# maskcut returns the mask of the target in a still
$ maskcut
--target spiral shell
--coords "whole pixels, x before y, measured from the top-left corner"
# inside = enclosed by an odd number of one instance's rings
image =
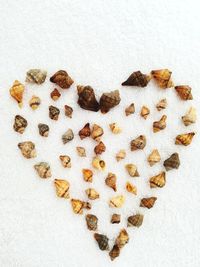
[[[159,173],[160,174],[154,176],[149,179],[151,189],[152,188],[158,187],[160,188],[164,187],[166,182],[166,177],[165,172],[163,172]]]
[[[148,116],[150,113],[150,111],[148,107],[146,106],[142,106],[140,114],[141,118],[142,117],[146,120]]]
[[[84,147],[76,147],[77,152],[80,157],[86,157],[86,152]]]
[[[195,134],[194,132],[189,132],[191,133],[181,134],[176,136],[175,144],[179,145],[183,145],[186,146],[190,145]]]
[[[51,177],[51,172],[50,165],[46,162],[41,162],[39,163],[34,165],[34,167],[40,177],[44,179]]]
[[[165,115],[163,115],[159,121],[157,121],[153,122],[153,132],[155,133],[165,129],[166,127],[166,122],[167,116]]]
[[[41,99],[37,96],[34,95],[34,97],[33,95],[29,102],[29,106],[33,109],[31,110],[35,110],[40,106],[41,102]]]
[[[196,117],[197,119],[196,113],[196,109],[193,107],[191,107],[183,117],[182,115],[182,120],[185,126],[187,126],[191,124],[196,122]]]
[[[68,129],[62,136],[62,140],[63,144],[65,144],[73,140],[74,138],[74,134],[72,130],[73,129]]]
[[[130,227],[134,226],[136,227],[140,227],[142,225],[144,216],[141,214],[137,214],[135,215],[129,216],[127,220],[127,226]]]
[[[91,209],[91,207],[90,203],[82,201],[78,199],[71,199],[71,203],[72,209],[75,214],[83,214],[83,209]]]
[[[113,208],[121,208],[123,205],[125,201],[125,197],[122,195],[118,195],[116,196],[111,198],[109,202],[109,206]]]
[[[17,80],[15,80],[11,88],[10,89],[10,95],[17,101],[20,108],[21,108],[23,104],[22,105],[24,91],[25,89],[24,85]]]
[[[193,98],[191,91],[192,90],[191,87],[190,87],[186,85],[182,85],[178,86],[175,86],[175,89],[177,93],[181,99],[186,101],[187,100],[192,100]]]
[[[35,145],[33,142],[29,141],[24,141],[26,142],[22,142],[18,144],[18,148],[20,149],[23,156],[28,159],[35,158],[37,154],[36,152]]]
[[[103,128],[96,124],[94,124],[92,128],[91,135],[91,136],[94,140],[98,142],[100,141],[102,136],[104,133]]]
[[[110,130],[111,130],[113,134],[118,134],[122,132],[122,130],[118,125],[117,123],[111,123],[110,125],[109,123]]]
[[[45,80],[47,75],[47,72],[43,70],[39,69],[30,69],[26,74],[26,82],[40,84],[44,83]]]
[[[60,114],[60,110],[56,107],[51,105],[50,107],[49,105],[49,118],[53,120],[58,120],[59,114]]]
[[[21,134],[23,134],[28,124],[27,120],[21,116],[20,115],[16,115],[14,120],[13,129],[17,132]]]
[[[79,136],[81,140],[85,138],[90,136],[91,135],[90,124],[88,123],[86,124],[85,124],[83,128],[79,131]]]
[[[134,139],[132,140],[130,146],[131,144],[131,151],[140,150],[140,149],[144,149],[144,148],[146,145],[146,137],[143,135],[138,136],[136,139]]]
[[[99,144],[96,145],[94,149],[95,154],[98,155],[99,155],[106,151],[106,147],[104,143],[101,141],[100,140]]]
[[[65,105],[64,108],[65,112],[65,116],[71,118],[72,118],[73,108],[67,105]]]
[[[163,99],[161,99],[156,105],[157,110],[160,111],[166,108],[167,106],[167,99],[165,98]]]
[[[172,72],[167,69],[163,69],[159,70],[152,70],[151,73],[152,76],[156,82],[159,87],[163,89],[169,88],[174,86],[173,81],[172,83],[171,76]]]
[[[121,215],[119,214],[114,213],[113,215],[112,213],[111,222],[113,224],[119,224],[121,220]]]
[[[59,197],[68,199],[69,197],[69,191],[70,185],[68,181],[66,180],[59,179],[55,179],[54,182],[55,187],[56,191],[56,195]]]
[[[61,95],[57,88],[56,88],[51,92],[50,97],[53,99],[51,100],[57,101],[60,97]]]
[[[168,171],[172,169],[178,169],[180,165],[180,163],[179,154],[177,153],[173,153],[169,158],[165,160],[163,164],[167,172]]]
[[[131,86],[146,87],[149,82],[151,78],[151,76],[143,74],[143,73],[140,72],[142,71],[136,71],[134,72],[129,76],[127,80],[122,83],[122,86]]]
[[[117,187],[116,184],[117,178],[115,174],[110,172],[110,174],[109,172],[105,180],[105,184],[109,187],[113,189],[115,191],[117,191]]]
[[[94,157],[92,161],[92,165],[95,169],[100,170],[104,170],[106,168],[106,164],[104,160],[103,160],[98,157]]]
[[[129,236],[126,230],[124,229],[122,229],[119,233],[119,234],[116,239],[115,241],[115,245],[117,245],[120,249],[124,247],[129,241]]]
[[[150,209],[153,207],[157,199],[156,197],[150,197],[148,198],[142,198],[140,203],[140,207],[144,207]]]
[[[88,214],[85,216],[87,227],[90,231],[96,231],[97,229],[98,219],[95,215],[91,214]]]
[[[93,172],[89,169],[82,169],[83,179],[87,182],[92,182],[93,180]]]
[[[119,161],[123,160],[126,156],[126,151],[122,149],[118,151],[116,155],[116,160]]]
[[[74,81],[72,79],[68,74],[67,72],[63,70],[60,70],[56,72],[50,79],[51,82],[56,84],[62,88],[63,89],[67,89],[72,85]]]
[[[71,158],[69,156],[65,155],[61,155],[59,156],[62,166],[65,168],[71,168]]]
[[[159,152],[157,149],[154,149],[150,154],[148,157],[148,159],[147,159],[150,166],[152,166],[160,161],[161,159]]]
[[[78,103],[80,107],[86,110],[97,112],[99,109],[100,108],[99,105],[98,101],[96,99],[94,91],[92,87],[90,86],[82,86],[78,85],[77,87],[78,97]]]
[[[109,250],[109,246],[108,242],[109,240],[107,236],[105,235],[100,234],[96,233],[95,232],[94,237],[97,242],[100,249],[104,251],[105,250]]]
[[[44,137],[48,137],[49,133],[49,126],[46,124],[44,124],[40,123],[39,125],[38,123],[39,134]]]
[[[131,183],[129,182],[126,183],[126,188],[127,192],[131,193],[135,195],[137,195],[137,187]]]
[[[103,114],[107,113],[108,112],[113,108],[119,104],[121,100],[120,95],[118,90],[114,90],[116,91],[112,91],[107,93],[103,93],[100,99],[100,109]]]
[[[137,166],[133,164],[126,164],[125,167],[127,171],[131,177],[139,177],[139,172],[138,174]]]
[[[93,188],[89,188],[85,190],[86,193],[89,199],[92,200],[98,199],[100,196],[98,192]]]
[[[119,257],[120,253],[120,248],[116,245],[115,244],[109,253],[109,255],[112,261],[116,258]]]
[[[128,116],[134,113],[135,111],[135,107],[134,103],[131,103],[130,105],[125,108],[125,115]]]

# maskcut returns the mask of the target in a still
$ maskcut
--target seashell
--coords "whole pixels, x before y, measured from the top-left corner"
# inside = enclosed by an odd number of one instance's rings
[[[56,189],[56,193],[58,197],[64,198],[68,199],[69,197],[69,193],[70,183],[66,180],[56,179],[55,178],[54,183]]]
[[[44,179],[51,177],[51,173],[50,166],[47,162],[41,162],[39,163],[34,165],[34,167],[40,177]]]
[[[96,155],[99,155],[106,151],[106,147],[104,143],[101,141],[100,141],[98,145],[95,146],[94,151]]]
[[[140,227],[142,225],[144,216],[141,214],[137,214],[135,215],[129,216],[127,220],[127,226],[130,227],[134,226],[136,227]]]
[[[106,166],[105,161],[101,159],[98,157],[94,157],[92,161],[92,164],[95,169],[100,170],[104,170]]]
[[[116,213],[112,214],[111,221],[112,224],[119,224],[121,220],[121,215],[119,214],[114,214]]]
[[[126,151],[124,150],[119,150],[119,151],[116,155],[116,160],[119,162],[120,161],[126,157]]]
[[[47,75],[47,72],[43,70],[39,69],[30,69],[26,74],[26,80],[24,81],[31,83],[41,84],[44,83],[45,80]]]
[[[17,101],[20,108],[21,108],[23,104],[22,105],[24,91],[25,89],[24,85],[22,84],[17,80],[15,80],[11,88],[10,89],[10,95]]]
[[[65,144],[73,140],[74,139],[74,135],[72,129],[68,129],[62,136],[62,140],[63,144]]]
[[[85,138],[90,136],[91,135],[90,124],[88,123],[86,124],[85,125],[79,132],[79,136],[81,140]]]
[[[53,88],[55,89],[51,92],[50,97],[53,99],[51,100],[57,101],[60,97],[61,95],[57,88]]]
[[[83,214],[83,209],[91,209],[91,204],[87,202],[82,201],[78,199],[71,199],[71,203],[73,211],[76,214]]]
[[[18,144],[18,148],[20,149],[23,156],[28,159],[33,158],[35,158],[37,154],[36,153],[35,144],[33,142],[29,141],[24,141],[26,142],[22,142]]]
[[[152,150],[152,151],[148,157],[148,159],[147,159],[150,166],[152,166],[160,161],[161,159],[159,152],[157,149],[156,149]]]
[[[125,112],[126,116],[128,116],[134,113],[135,112],[135,108],[134,103],[131,103],[130,105],[125,108]]]
[[[44,137],[48,137],[49,133],[49,126],[46,124],[44,124],[40,123],[39,125],[38,123],[39,134]]]
[[[122,132],[122,130],[118,125],[117,123],[111,123],[110,125],[109,123],[110,130],[111,130],[113,134],[118,134]]]
[[[109,206],[112,208],[121,208],[123,205],[125,201],[125,197],[122,195],[118,195],[116,196],[111,198],[109,202]]]
[[[120,248],[116,245],[115,244],[109,253],[109,255],[112,261],[116,258],[119,257],[120,253]]]
[[[50,107],[49,105],[49,118],[53,120],[58,120],[59,114],[60,114],[60,110],[56,107],[51,105]]]
[[[126,189],[129,193],[133,193],[131,194],[137,195],[137,187],[131,183],[129,182],[127,182],[126,185]]]
[[[27,120],[21,116],[20,115],[16,115],[14,120],[13,129],[17,132],[21,134],[23,134],[28,124]]]
[[[167,116],[165,115],[163,115],[159,121],[157,121],[153,122],[153,132],[155,133],[160,131],[166,128],[166,122]]]
[[[99,111],[99,103],[97,102],[93,88],[89,86],[82,86],[78,85],[77,87],[78,97],[78,103],[80,107],[86,110],[94,111],[95,112]]]
[[[124,247],[129,241],[129,236],[126,230],[124,229],[122,229],[119,233],[119,234],[116,239],[115,241],[115,245],[117,245],[120,249]]]
[[[142,106],[140,114],[141,118],[142,117],[146,120],[148,116],[150,113],[150,111],[148,107],[146,106]]]
[[[82,169],[83,177],[86,182],[92,182],[93,180],[93,172],[89,169]]]
[[[65,168],[71,168],[71,158],[69,156],[65,155],[61,155],[59,156],[62,166]]]
[[[68,74],[67,72],[63,70],[60,70],[56,72],[50,79],[51,82],[56,84],[62,88],[63,89],[67,89],[72,85],[74,81],[72,79]]]
[[[172,83],[171,76],[172,72],[167,69],[163,69],[159,70],[152,70],[151,73],[152,76],[156,82],[159,87],[163,89],[169,88],[174,86],[173,81]]]
[[[161,99],[156,105],[157,110],[160,111],[166,108],[167,106],[167,99],[165,98],[163,99]]]
[[[72,118],[73,108],[67,105],[64,106],[65,112],[65,116],[70,117],[68,118]]]
[[[155,188],[157,187],[161,188],[165,186],[166,182],[166,178],[164,177],[166,177],[165,172],[163,172],[159,173],[160,174],[154,176],[149,179],[150,185],[151,188]]]
[[[140,203],[140,207],[144,207],[149,209],[153,207],[155,203],[155,201],[158,199],[155,197],[150,197],[148,198],[142,198]]]
[[[116,183],[117,179],[117,178],[115,174],[110,172],[110,174],[109,172],[105,180],[105,184],[111,188],[115,191],[117,191]]]
[[[86,193],[89,199],[92,200],[98,199],[100,197],[98,192],[93,188],[89,188],[85,190]]]
[[[96,233],[95,232],[94,237],[97,242],[100,249],[104,251],[105,250],[109,250],[109,246],[108,242],[109,240],[107,236],[105,235],[100,234]]]
[[[187,100],[192,100],[193,98],[191,91],[192,90],[191,87],[190,87],[186,85],[181,85],[179,86],[175,86],[175,89],[181,99],[186,101]]]
[[[121,100],[119,92],[119,90],[116,90],[112,91],[108,93],[103,93],[101,97],[99,102],[100,104],[100,109],[103,114],[107,113],[109,110],[113,108],[119,104]]]
[[[143,149],[146,145],[146,137],[143,135],[138,136],[135,140],[134,138],[131,142],[131,151],[140,150],[138,149]]]
[[[77,152],[80,157],[86,157],[86,152],[84,147],[76,147]]]
[[[37,96],[32,96],[32,97],[29,102],[29,106],[34,110],[35,110],[39,107],[41,103],[41,99]]]
[[[95,215],[91,214],[88,214],[85,216],[87,227],[90,231],[96,231],[97,229],[98,219]]]
[[[136,71],[134,72],[129,76],[127,80],[122,83],[122,86],[131,86],[146,87],[149,82],[151,78],[151,76],[147,75],[144,74],[139,71]]]
[[[126,164],[125,167],[127,171],[131,177],[139,177],[139,174],[137,170],[137,166],[133,164]]]
[[[193,107],[191,107],[183,117],[182,115],[182,120],[185,126],[187,126],[191,124],[196,122],[196,109]]]
[[[195,134],[194,132],[189,132],[191,133],[181,134],[176,136],[175,144],[179,145],[183,145],[185,146],[189,145],[192,141],[193,138]]]
[[[92,128],[91,135],[91,136],[95,141],[99,142],[101,138],[104,133],[103,129],[98,125],[96,124],[94,124]]]
[[[180,165],[179,154],[177,153],[173,153],[169,158],[165,160],[163,164],[166,170],[167,171],[168,171],[172,169],[178,169]]]

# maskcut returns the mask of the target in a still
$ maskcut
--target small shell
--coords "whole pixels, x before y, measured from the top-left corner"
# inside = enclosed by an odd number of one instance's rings
[[[64,106],[65,112],[65,116],[70,117],[68,118],[72,118],[73,108],[67,105]]]
[[[50,79],[51,82],[56,84],[62,88],[63,89],[67,89],[72,85],[74,81],[72,79],[68,74],[67,72],[63,70],[60,70],[56,72]]]
[[[160,131],[166,128],[166,122],[167,116],[165,115],[163,115],[159,121],[157,121],[153,122],[153,132],[155,133]]]
[[[100,234],[96,233],[95,232],[94,237],[97,242],[100,249],[104,251],[105,250],[109,250],[109,246],[108,242],[109,240],[107,236],[105,235]]]
[[[94,140],[98,142],[100,141],[102,136],[104,133],[103,129],[98,125],[96,124],[94,124],[92,128],[91,135],[91,136]]]
[[[166,170],[167,171],[168,171],[172,169],[178,169],[180,165],[179,154],[177,153],[173,153],[169,158],[165,160],[163,164]]]
[[[97,100],[96,99],[94,91],[92,87],[88,86],[82,86],[78,85],[77,88],[78,98],[78,102],[77,102],[81,108],[92,111],[97,112],[99,109],[99,104]]]
[[[61,95],[57,88],[56,88],[51,92],[50,97],[53,99],[51,100],[57,101],[60,97]]]
[[[47,162],[41,162],[39,163],[34,165],[34,167],[40,177],[44,179],[51,177],[51,173],[50,166]]]
[[[40,98],[36,96],[32,96],[32,97],[29,102],[29,106],[33,109],[31,110],[35,110],[40,106],[41,102],[41,99]]]
[[[160,88],[164,89],[169,88],[174,86],[173,81],[172,83],[171,76],[172,72],[167,69],[162,69],[160,70],[152,70],[151,73],[152,76]]]
[[[163,99],[161,99],[156,105],[157,110],[160,111],[166,108],[167,106],[167,99],[165,98]]]
[[[95,169],[100,170],[104,170],[106,166],[105,161],[101,159],[98,157],[94,157],[92,161],[92,164]]]
[[[179,145],[183,145],[185,146],[189,145],[192,141],[193,138],[195,134],[194,132],[189,132],[191,133],[181,134],[176,136],[175,144]]]
[[[95,215],[91,214],[87,214],[85,217],[87,225],[87,228],[91,231],[96,231],[97,229],[98,219]]]
[[[175,86],[175,89],[181,99],[186,101],[187,100],[192,100],[193,98],[191,91],[192,90],[191,87],[190,87],[186,85],[181,85],[179,86]]]
[[[83,214],[83,209],[91,209],[91,204],[87,202],[82,201],[78,199],[71,199],[71,203],[73,211],[76,214]]]
[[[22,142],[18,144],[18,148],[20,149],[23,156],[28,159],[33,158],[35,158],[37,154],[36,155],[35,145],[34,143],[30,141],[25,141],[27,142]]]
[[[89,169],[82,169],[83,177],[86,182],[92,182],[93,180],[93,172]]]
[[[100,108],[102,113],[104,114],[108,112],[109,110],[113,108],[119,104],[121,100],[120,95],[118,90],[114,90],[116,91],[112,91],[108,93],[103,93],[100,99]]]
[[[133,164],[126,164],[125,167],[127,171],[131,177],[139,177],[139,174],[137,170],[137,166]]]
[[[22,107],[23,96],[25,88],[23,84],[22,84],[17,80],[15,80],[12,87],[10,89],[10,94],[18,103],[19,107]]]
[[[111,221],[112,224],[119,224],[121,220],[121,215],[119,214],[112,214]]]
[[[129,182],[127,182],[126,185],[126,189],[129,193],[133,193],[131,194],[137,195],[137,187],[131,183]]]
[[[152,166],[160,161],[161,159],[159,152],[157,149],[154,149],[150,154],[148,157],[148,159],[147,159],[150,166]]]
[[[84,147],[76,147],[77,152],[80,157],[86,157],[86,152]]]
[[[93,188],[89,188],[85,190],[86,193],[89,199],[92,200],[98,199],[100,197],[98,192]]]
[[[145,198],[141,199],[140,206],[140,207],[144,207],[150,209],[154,206],[155,202],[157,199],[156,197],[148,197],[150,198]]]
[[[183,117],[182,115],[182,120],[185,126],[187,126],[191,124],[196,122],[196,116],[197,118],[196,113],[196,109],[193,107],[191,107]]]
[[[135,112],[135,108],[134,103],[131,103],[130,105],[125,108],[125,112],[126,116],[128,116],[134,113]]]
[[[165,172],[163,172],[159,173],[160,174],[154,176],[149,179],[150,185],[151,188],[155,188],[157,187],[161,188],[165,186],[166,182],[166,176]]]
[[[62,140],[63,144],[65,144],[69,142],[74,139],[74,135],[72,130],[70,129],[68,129],[62,136]]]
[[[39,134],[44,137],[48,137],[49,133],[49,126],[46,124],[44,124],[40,123],[39,125],[38,123]]]
[[[146,120],[148,116],[150,113],[150,111],[148,107],[146,106],[142,106],[140,114],[141,116],[142,117]]]
[[[131,86],[146,87],[149,82],[151,78],[151,76],[147,75],[144,74],[139,71],[136,71],[134,72],[129,76],[127,80],[122,83],[122,86]]]
[[[143,135],[138,136],[136,139],[135,139],[131,141],[131,151],[139,150],[144,148],[146,145],[146,137]]]
[[[65,168],[71,168],[71,158],[69,156],[65,155],[61,155],[59,156],[62,166]]]
[[[119,162],[120,161],[126,157],[126,151],[124,150],[119,150],[119,151],[116,155],[116,160]]]
[[[125,197],[122,195],[118,195],[110,199],[109,204],[110,207],[115,208],[121,208],[123,205],[125,201]]]
[[[111,123],[113,124],[109,124],[110,130],[111,130],[113,134],[118,134],[122,132],[122,130],[118,125],[117,123]]]
[[[20,115],[16,115],[14,120],[13,129],[17,132],[21,134],[23,134],[28,124],[27,120],[21,116]]]
[[[115,245],[117,245],[120,249],[124,247],[129,241],[129,236],[126,230],[124,229],[122,229],[117,237],[115,241]]]
[[[59,179],[55,179],[54,182],[54,184],[56,189],[56,193],[58,197],[64,198],[68,199],[69,197],[69,191],[70,185],[68,181]]]
[[[120,248],[116,245],[115,244],[109,253],[109,255],[112,261],[116,258],[119,257],[120,253]]]
[[[47,75],[47,72],[43,70],[39,69],[31,69],[25,74],[27,75],[26,78],[26,82],[40,84],[44,83],[45,80]]]
[[[88,123],[86,124],[85,125],[79,132],[79,136],[81,140],[85,138],[90,136],[91,135],[90,124]]]
[[[101,141],[100,141],[98,145],[95,146],[94,151],[96,155],[99,155],[106,151],[106,147],[104,143]]]
[[[50,107],[49,105],[49,115],[50,119],[54,120],[58,120],[59,114],[60,114],[60,110],[56,107],[51,105]]]
[[[115,191],[117,191],[116,183],[117,179],[116,175],[115,174],[110,172],[109,174],[108,172],[107,178],[105,180],[105,184],[111,188]]]
[[[136,227],[140,227],[142,225],[144,216],[141,214],[137,214],[135,215],[129,216],[127,220],[127,226],[130,227],[134,226]]]

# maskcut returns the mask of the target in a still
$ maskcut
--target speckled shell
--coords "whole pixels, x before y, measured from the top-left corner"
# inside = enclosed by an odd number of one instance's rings
[[[98,192],[93,188],[89,188],[85,190],[87,196],[90,200],[94,200],[99,198],[100,196]]]
[[[37,155],[35,147],[35,144],[33,142],[29,141],[24,141],[26,142],[22,142],[18,144],[18,148],[20,149],[23,156],[28,159],[35,158]]]
[[[91,135],[90,124],[88,123],[86,124],[85,124],[83,128],[79,131],[79,136],[81,140],[90,136]]]
[[[193,107],[191,107],[183,117],[182,115],[182,120],[185,126],[187,126],[191,124],[196,122],[196,117],[197,119],[196,113],[196,109]]]
[[[95,154],[98,155],[99,155],[106,151],[106,147],[104,143],[101,141],[100,140],[99,144],[96,145],[94,149]]]
[[[141,214],[137,214],[135,215],[129,216],[127,220],[127,226],[130,227],[134,226],[139,228],[141,225],[142,225],[144,216]]]
[[[167,116],[165,115],[163,115],[159,121],[157,121],[153,122],[153,132],[155,133],[165,129],[166,127],[166,122]]]
[[[65,144],[73,140],[74,139],[74,135],[72,129],[68,129],[62,136],[62,140],[63,144]]]
[[[77,102],[80,106],[82,108],[86,110],[97,112],[99,109],[99,104],[97,100],[96,99],[94,91],[92,87],[88,86],[77,86],[78,98],[78,102]]]
[[[192,90],[191,87],[190,87],[186,85],[181,85],[179,86],[175,86],[175,89],[181,99],[186,101],[187,100],[192,100],[193,98],[191,91]]]
[[[19,107],[22,107],[23,96],[25,88],[23,84],[22,84],[17,80],[15,80],[12,87],[10,89],[10,94],[18,103]]]
[[[119,195],[112,197],[109,202],[109,206],[113,208],[121,208],[123,205],[125,201],[125,197],[122,195]]]
[[[89,169],[82,169],[83,179],[87,182],[92,182],[93,180],[93,172]]]
[[[165,98],[163,99],[161,99],[156,105],[157,110],[160,111],[166,108],[167,106],[167,99]]]
[[[144,207],[150,209],[154,206],[155,202],[157,199],[156,197],[148,197],[150,198],[145,198],[141,199],[140,206],[140,207]]]
[[[109,255],[112,261],[116,258],[119,257],[120,253],[120,248],[116,245],[115,244],[109,253]]]
[[[109,250],[109,246],[108,242],[109,240],[107,236],[105,235],[100,234],[96,233],[94,235],[95,240],[97,241],[98,245],[101,250]]]
[[[125,115],[128,116],[134,113],[135,111],[135,107],[134,103],[131,103],[130,105],[125,108]]]
[[[30,69],[26,74],[26,82],[40,84],[44,83],[45,80],[47,75],[47,72],[43,70],[39,69]]]
[[[92,128],[91,135],[91,136],[94,140],[98,142],[100,141],[102,136],[104,133],[103,128],[96,124],[94,124]]]
[[[134,72],[129,76],[127,80],[122,83],[122,86],[131,86],[146,87],[149,82],[151,78],[151,76],[147,75],[144,74],[139,71],[136,71]]]
[[[108,93],[103,93],[100,99],[100,108],[102,113],[104,114],[108,112],[109,110],[113,108],[119,104],[121,100],[120,95],[118,90],[114,90],[116,91],[112,91]]]
[[[150,154],[148,157],[148,159],[147,159],[150,166],[152,166],[160,161],[161,159],[159,152],[157,149],[154,149]]]
[[[146,120],[148,116],[150,113],[150,111],[148,107],[146,106],[142,106],[140,114],[141,118],[142,117]]]
[[[71,205],[74,213],[77,214],[83,214],[83,209],[91,209],[91,207],[90,203],[82,201],[78,199],[71,199]]]
[[[41,162],[39,163],[34,165],[34,167],[40,177],[44,179],[51,177],[51,173],[50,166],[47,162]]]
[[[166,182],[166,176],[165,172],[163,172],[159,173],[160,174],[154,176],[149,179],[150,185],[151,188],[155,188],[157,187],[161,188],[165,186]]]
[[[69,191],[70,185],[68,181],[67,180],[57,179],[56,179],[55,178],[54,183],[56,189],[56,193],[58,197],[64,198],[68,199],[69,197]]]
[[[63,89],[67,89],[72,85],[74,81],[72,79],[68,74],[67,72],[63,70],[60,70],[56,72],[50,79],[51,82],[56,84],[62,88]]]
[[[23,134],[28,124],[27,120],[21,116],[20,115],[16,115],[14,120],[13,129],[17,132],[21,134]]]
[[[87,227],[90,231],[96,231],[97,229],[98,219],[95,215],[91,214],[88,214],[85,216]]]
[[[116,239],[115,241],[115,245],[117,245],[120,249],[124,247],[129,241],[129,236],[126,230],[124,229],[122,229],[119,233],[119,234]]]
[[[53,120],[58,120],[59,114],[60,114],[60,110],[56,107],[51,105],[50,107],[49,105],[49,118]]]
[[[117,191],[117,185],[116,187],[117,178],[115,174],[110,172],[110,174],[109,172],[105,180],[105,184],[109,187],[113,189],[115,191]]]
[[[166,170],[167,171],[168,171],[172,169],[178,169],[180,165],[180,161],[178,153],[173,153],[169,158],[165,160],[163,164]]]
[[[39,134],[44,137],[48,137],[49,133],[49,126],[47,124],[43,124],[42,123],[38,124],[38,126]]]
[[[32,96],[32,97],[29,102],[29,106],[33,109],[31,110],[35,110],[40,106],[41,102],[41,99],[37,96]]]
[[[152,69],[151,74],[153,78],[156,82],[159,87],[163,89],[169,88],[174,86],[173,81],[172,83],[171,76],[172,72],[167,69],[162,69],[160,70],[153,70]]]
[[[131,144],[131,151],[139,150],[140,149],[144,149],[144,148],[146,145],[146,137],[143,135],[141,135],[136,138],[137,139],[132,140],[130,146]]]
[[[175,144],[180,145],[189,146],[187,145],[191,144],[193,138],[195,134],[194,132],[189,132],[191,133],[181,134],[176,136]]]

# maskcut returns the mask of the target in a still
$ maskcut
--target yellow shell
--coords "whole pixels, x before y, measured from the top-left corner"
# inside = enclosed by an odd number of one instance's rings
[[[86,209],[91,209],[91,207],[90,203],[82,201],[78,199],[71,199],[71,202],[72,208],[75,214],[82,214],[83,212],[84,207]]]
[[[71,158],[69,156],[65,155],[60,155],[60,158],[59,156],[62,165],[63,165],[64,168],[71,168]]]
[[[110,199],[109,204],[110,207],[115,208],[121,208],[123,205],[125,201],[125,197],[122,195],[118,195]]]
[[[10,94],[18,103],[19,107],[22,107],[23,95],[25,88],[23,84],[22,84],[17,80],[15,80],[12,87],[10,89]]]
[[[89,169],[82,169],[83,177],[86,182],[92,182],[93,180],[93,172]]]
[[[149,179],[151,189],[152,188],[159,187],[161,188],[162,186],[163,188],[166,182],[165,173],[166,172],[163,172],[159,173],[160,174],[154,176]]]
[[[104,170],[106,166],[105,161],[101,159],[98,157],[94,157],[92,161],[92,164],[95,169],[100,170]]]
[[[125,167],[127,171],[131,177],[138,177],[139,175],[138,171],[137,170],[137,166],[133,164],[126,164]]]
[[[111,123],[113,124],[109,124],[109,126],[113,134],[118,134],[122,132],[122,130],[118,125],[117,123]]]
[[[196,113],[196,109],[193,107],[191,107],[183,117],[182,115],[182,120],[185,126],[187,126],[191,124],[196,122],[196,116],[197,118]]]
[[[158,150],[156,149],[154,149],[150,154],[148,157],[148,159],[147,159],[150,166],[152,166],[161,160],[161,158]]]
[[[98,192],[93,188],[89,188],[85,190],[86,193],[89,199],[92,200],[98,199],[100,197]]]
[[[171,76],[172,72],[167,69],[161,69],[159,70],[152,70],[151,73],[152,76],[160,88],[164,89],[169,88],[174,86],[173,81],[172,83]]]
[[[116,155],[116,160],[119,161],[125,158],[126,156],[126,151],[122,149],[121,151],[120,149]]]
[[[58,197],[65,198],[69,198],[69,189],[70,185],[68,181],[66,180],[56,179],[55,178],[54,183],[56,189],[56,193]]]
[[[129,193],[133,193],[131,194],[137,195],[137,187],[131,183],[129,182],[127,182],[126,185],[126,189]]]
[[[179,145],[183,145],[185,146],[189,145],[192,141],[193,138],[195,134],[194,132],[189,132],[191,133],[181,134],[176,136],[175,144]]]

